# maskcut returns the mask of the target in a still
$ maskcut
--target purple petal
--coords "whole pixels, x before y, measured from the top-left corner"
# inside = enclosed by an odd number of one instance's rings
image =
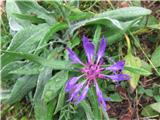
[[[99,48],[97,55],[97,64],[101,58],[102,58],[105,52],[106,46],[106,42],[104,38],[103,37],[100,43]]]
[[[105,75],[106,77],[118,82],[121,81],[125,80],[129,80],[130,78],[130,76],[126,74],[118,74],[114,75]]]
[[[77,102],[75,103],[77,104],[83,100],[84,100],[86,96],[89,89],[89,85],[87,83],[87,85],[83,90]]]
[[[113,99],[109,98],[104,98],[105,101],[111,101]]]
[[[94,55],[94,45],[90,42],[89,41],[87,37],[83,36],[83,45],[85,52],[87,56],[88,62],[91,63],[93,59]]]
[[[71,59],[73,63],[78,63],[83,64],[76,54],[69,48],[66,48],[69,54],[69,58]]]
[[[106,68],[106,70],[109,70],[115,72],[113,71],[123,70],[124,68],[125,62],[126,61],[122,60],[118,62],[109,67]]]
[[[72,78],[68,80],[67,84],[66,82],[65,91],[67,92],[71,89],[72,89],[75,84],[80,78],[81,76],[77,77],[72,77]]]
[[[77,98],[77,95],[81,88],[82,88],[86,81],[84,81],[76,85],[74,90],[71,94],[70,99],[67,101],[72,101],[73,99]]]
[[[102,104],[102,106],[106,111],[107,109],[107,107],[105,101],[103,97],[102,92],[99,88],[98,84],[96,82],[96,93],[98,97],[98,102],[101,106]]]

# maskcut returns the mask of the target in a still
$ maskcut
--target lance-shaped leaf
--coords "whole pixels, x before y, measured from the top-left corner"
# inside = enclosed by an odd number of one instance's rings
[[[62,71],[61,71],[57,73],[49,80],[45,86],[42,97],[42,100],[43,98],[45,102],[48,102],[53,99],[58,95],[58,91],[65,85],[65,83],[68,79],[68,72],[64,70]]]
[[[125,58],[126,64],[128,66],[135,67],[139,67],[137,68],[141,67],[141,62],[140,58],[136,57],[135,58],[132,54],[128,54]],[[124,73],[128,74],[131,78],[129,81],[130,85],[131,85],[132,91],[137,87],[140,76],[140,74],[138,74],[125,70],[124,69]]]

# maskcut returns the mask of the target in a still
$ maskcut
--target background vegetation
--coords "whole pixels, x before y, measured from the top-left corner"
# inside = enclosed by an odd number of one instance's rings
[[[160,44],[159,46],[160,40],[159,8],[160,4],[159,1],[112,1],[108,0],[104,1],[81,1],[77,0],[63,1],[20,1],[9,0],[1,2],[1,79],[1,97],[2,102],[1,107],[2,111],[1,112],[2,119],[13,120],[52,120],[50,119],[59,120],[97,120],[108,119],[115,120],[117,119],[126,120],[146,118],[160,118]],[[121,82],[121,86],[115,86],[111,81],[99,82],[104,95],[113,99],[109,103],[110,109],[107,113],[98,107],[97,99],[95,93],[94,88],[91,88],[86,100],[82,102],[77,106],[67,102],[68,97],[64,90],[64,86],[67,80],[72,76],[78,73],[73,72],[73,68],[69,65],[68,56],[65,47],[67,46],[73,49],[80,56],[82,60],[85,60],[84,52],[82,49],[82,40],[81,40],[83,33],[90,38],[97,47],[102,36],[108,39],[107,48],[105,55],[111,57],[117,61],[122,59],[126,60],[125,73],[129,74],[132,78],[129,82]]]

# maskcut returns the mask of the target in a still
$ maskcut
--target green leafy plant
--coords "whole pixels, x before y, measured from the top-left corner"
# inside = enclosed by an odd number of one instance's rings
[[[136,88],[142,85],[141,77],[150,78],[151,80],[153,76],[159,77],[160,73],[160,49],[157,38],[155,41],[154,49],[146,53],[141,44],[139,34],[146,33],[159,29],[157,21],[146,23],[142,22],[148,19],[147,16],[151,17],[151,10],[138,6],[130,5],[129,7],[112,9],[114,8],[109,3],[107,9],[103,9],[99,12],[94,12],[97,6],[101,5],[101,1],[96,1],[92,5],[92,1],[68,1],[64,2],[60,1],[35,1],[31,0],[25,1],[7,0],[5,3],[5,10],[4,15],[1,20],[2,22],[1,73],[2,89],[1,96],[2,104],[7,107],[2,108],[2,117],[7,118],[7,112],[12,106],[16,106],[18,102],[22,102],[24,101],[32,107],[34,112],[28,113],[33,115],[28,117],[25,116],[15,117],[17,119],[35,119],[39,120],[66,119],[86,119],[91,120],[110,119],[110,111],[108,113],[98,106],[97,97],[94,89],[90,89],[86,100],[82,101],[78,106],[66,101],[69,95],[65,93],[64,88],[66,82],[70,76],[79,74],[72,71],[75,66],[72,66],[69,61],[68,55],[66,50],[66,46],[73,49],[80,57],[83,61],[85,59],[82,48],[81,41],[83,34],[87,35],[93,41],[96,51],[100,42],[100,38],[104,36],[107,40],[108,47],[104,57],[112,56],[114,60],[124,59],[126,62],[125,71],[123,71],[131,76],[129,83],[120,83],[124,88],[133,91],[128,93],[129,94],[135,93],[137,89]],[[112,99],[109,104],[122,102],[128,98],[126,98],[114,88],[107,91],[108,87],[113,85],[110,81],[106,81],[100,84],[105,94],[105,97],[110,96]],[[144,107],[141,113],[144,117],[159,115],[159,97],[157,93],[155,97],[144,92],[155,99],[156,103],[151,104]],[[89,9],[84,9],[86,5],[90,5]],[[132,99],[132,94],[129,98]],[[109,107],[112,109],[113,105]]]

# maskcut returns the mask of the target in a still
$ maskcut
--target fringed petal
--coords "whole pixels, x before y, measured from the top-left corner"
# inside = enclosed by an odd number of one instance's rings
[[[69,57],[72,61],[72,63],[78,63],[83,64],[76,54],[69,48],[66,48],[69,54]]]
[[[109,70],[115,72],[116,71],[123,70],[124,69],[125,61],[123,60],[120,61],[108,67],[106,67],[106,70]]]
[[[87,58],[89,63],[92,63],[93,62],[94,52],[94,45],[90,42],[89,41],[87,37],[83,36],[83,45]]]
[[[102,107],[106,110],[107,110],[107,106],[103,97],[102,92],[99,88],[98,84],[96,83],[95,82],[96,86],[96,93],[98,97],[98,102],[101,106],[102,104]]]
[[[89,85],[87,84],[83,90],[81,94],[76,103],[77,104],[81,102],[81,101],[85,99],[86,96],[89,89]]]
[[[97,62],[98,64],[100,60],[103,56],[105,52],[106,46],[106,42],[104,38],[103,37],[100,43],[99,48],[97,55]]]
[[[116,82],[122,81],[125,80],[130,80],[130,76],[126,74],[117,74],[113,75],[105,75],[106,78],[109,78]]]
[[[69,94],[71,94],[70,99],[67,101],[71,101],[70,102],[76,98],[77,98],[77,95],[82,88],[86,81],[83,81],[83,82],[76,84],[75,88],[71,90],[74,90]]]
[[[77,77],[73,77],[67,81],[69,82],[66,83],[65,90],[66,92],[70,91],[70,88],[71,90],[76,83],[81,77],[81,76]]]

